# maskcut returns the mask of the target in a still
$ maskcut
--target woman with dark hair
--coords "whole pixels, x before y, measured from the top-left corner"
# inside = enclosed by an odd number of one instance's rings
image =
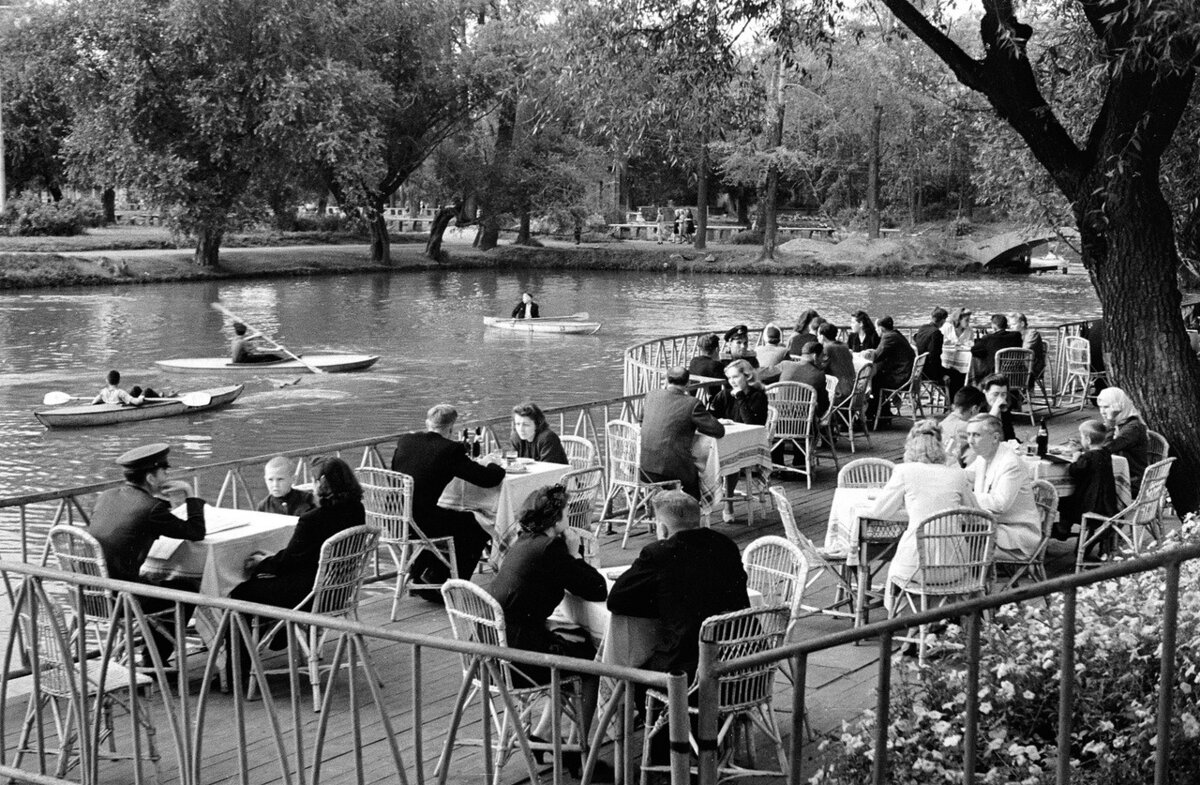
[[[796,323],[793,334],[790,339],[788,349],[788,355],[800,356],[800,350],[804,344],[812,340],[812,335],[810,331],[810,326],[813,321],[820,318],[818,313],[812,309],[808,309],[801,314]]]
[[[233,589],[229,598],[284,608],[295,608],[311,591],[317,573],[321,548],[326,540],[342,531],[365,523],[365,511],[361,500],[363,492],[353,470],[343,459],[333,457],[325,459],[319,464],[314,482],[314,494],[317,506],[299,517],[291,538],[285,548],[272,555],[259,551],[247,558],[243,566],[251,577]],[[286,635],[279,633],[271,640],[271,648],[278,650],[286,647]],[[247,655],[242,658],[243,668],[248,661]]]
[[[578,555],[580,551],[566,522],[567,493],[561,483],[536,490],[526,501],[519,516],[520,534],[507,551],[501,567],[488,590],[504,610],[508,645],[514,648],[591,660],[597,651],[589,638],[570,639],[546,628],[546,621],[568,591],[584,600],[598,602],[607,599],[607,587],[604,577]],[[597,703],[599,677],[584,675],[583,680],[581,726],[586,738]],[[549,667],[514,664],[514,682],[517,687],[548,684],[551,676]],[[549,727],[549,717],[545,715],[534,732],[545,733]],[[572,762],[578,766],[578,754]]]
[[[531,402],[524,402],[513,407],[513,432],[511,438],[511,445],[519,457],[550,463],[569,464],[565,451],[557,434],[551,430],[540,407]]]
[[[852,315],[850,333],[846,342],[852,352],[859,352],[878,348],[880,341],[880,337],[870,317],[865,311],[859,310]]]

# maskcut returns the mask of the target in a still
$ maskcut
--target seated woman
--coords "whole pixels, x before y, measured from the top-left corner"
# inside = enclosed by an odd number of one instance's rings
[[[860,310],[853,313],[847,344],[851,351],[855,353],[876,349],[880,343],[880,337],[872,320],[865,311]]]
[[[1144,472],[1148,464],[1148,452],[1149,444],[1148,429],[1127,394],[1119,388],[1107,387],[1098,394],[1097,401],[1101,416],[1108,431],[1104,444],[1111,454],[1125,457],[1129,465],[1131,493],[1135,499],[1139,491]]]
[[[873,517],[887,517],[893,515],[903,506],[908,516],[909,525],[900,540],[888,570],[884,602],[889,611],[892,607],[894,587],[902,587],[916,579],[919,566],[917,531],[919,524],[936,512],[959,507],[978,507],[969,479],[962,468],[947,465],[941,428],[932,420],[920,420],[913,425],[906,439],[904,461],[896,466],[889,481],[880,492],[869,515]]]
[[[717,418],[745,424],[766,425],[768,411],[768,399],[765,391],[755,377],[755,371],[747,361],[740,359],[731,361],[725,368],[725,374],[730,386],[720,390],[712,399],[710,409]],[[733,474],[726,477],[726,489],[723,519],[726,523],[734,521],[732,498],[738,479],[738,475]]]
[[[233,589],[230,598],[285,608],[294,608],[309,594],[316,577],[321,549],[326,540],[342,531],[365,523],[365,511],[361,500],[363,491],[353,471],[345,461],[339,458],[328,458],[320,463],[314,483],[314,494],[317,506],[299,517],[290,540],[284,549],[272,555],[259,552],[247,558],[244,567],[251,577]],[[286,648],[286,636],[281,632],[271,640],[271,649]],[[249,656],[243,647],[242,665],[244,669]]]
[[[519,515],[520,535],[510,547],[489,591],[504,610],[508,645],[513,648],[590,660],[595,657],[596,648],[586,636],[576,639],[566,638],[546,628],[547,619],[568,591],[586,601],[600,602],[607,598],[607,586],[604,577],[578,555],[579,547],[566,521],[567,492],[561,484],[540,488],[528,498]],[[581,731],[586,736],[596,709],[599,683],[598,677],[584,675],[583,679]],[[548,666],[514,665],[514,685],[518,687],[548,684],[552,675]],[[530,740],[543,742],[550,726],[550,717],[544,714]],[[580,757],[576,754],[572,757],[576,769]]]
[[[550,463],[569,464],[565,451],[557,434],[551,430],[540,407],[531,402],[524,402],[513,407],[513,433],[511,439],[511,445],[519,457]]]

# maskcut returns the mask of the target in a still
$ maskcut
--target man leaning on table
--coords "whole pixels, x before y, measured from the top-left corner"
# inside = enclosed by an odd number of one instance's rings
[[[680,491],[664,491],[653,498],[657,522],[666,530],[667,538],[646,545],[630,568],[617,579],[608,596],[608,608],[614,614],[659,620],[654,652],[640,667],[661,672],[684,671],[691,677],[697,669],[699,653],[698,636],[704,620],[710,616],[749,607],[747,580],[737,545],[726,536],[712,529],[701,527],[699,504],[694,498]]]
[[[1035,552],[1041,539],[1041,517],[1034,498],[1030,473],[1023,460],[1010,445],[1002,441],[1003,425],[998,417],[988,414],[980,414],[971,418],[966,427],[967,444],[977,457],[965,470],[973,477],[975,496],[981,508],[994,514],[997,520],[996,551],[998,555],[1014,558],[1027,558]]]
[[[667,388],[650,392],[646,397],[641,432],[641,446],[640,463],[642,472],[648,482],[678,480],[687,494],[698,500],[700,493],[699,473],[692,452],[694,437],[697,432],[716,438],[725,436],[725,427],[697,399],[685,393],[690,376],[687,369],[681,366],[673,366],[667,369]]]
[[[183,578],[152,581],[140,577],[140,569],[156,539],[161,536],[196,541],[205,539],[204,500],[189,495],[190,488],[185,482],[167,479],[169,444],[155,443],[130,450],[117,458],[115,462],[123,468],[125,483],[100,494],[87,531],[100,543],[110,578],[188,591],[198,591],[198,580]],[[166,662],[175,647],[171,636],[155,627],[152,636],[161,659]],[[144,613],[157,613],[171,608],[175,603],[155,598],[138,598]],[[187,513],[186,520],[173,515],[168,495],[175,503],[185,498]],[[185,618],[190,618],[193,607],[185,604],[182,608]],[[143,653],[143,664],[149,664],[149,654]],[[167,627],[175,628],[172,621]]]
[[[453,536],[459,577],[469,581],[489,538],[472,512],[439,507],[438,501],[446,486],[456,477],[477,486],[489,488],[501,485],[505,476],[505,468],[493,462],[485,465],[472,460],[464,451],[461,444],[451,438],[458,415],[454,406],[439,404],[428,410],[425,423],[427,430],[400,435],[391,462],[391,470],[409,475],[413,478],[412,518],[425,535],[431,538]],[[409,572],[415,583],[440,584],[450,577],[448,568],[428,551],[421,553],[413,562]],[[441,593],[431,589],[414,590],[414,594],[433,602],[441,602]]]

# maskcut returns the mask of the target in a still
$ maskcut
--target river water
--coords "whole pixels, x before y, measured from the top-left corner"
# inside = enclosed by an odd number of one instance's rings
[[[418,428],[429,405],[443,401],[454,403],[466,419],[497,416],[527,397],[549,407],[621,395],[622,351],[631,344],[666,335],[772,321],[786,327],[809,306],[836,323],[847,324],[851,312],[861,307],[874,317],[891,313],[899,324],[921,324],[933,306],[969,305],[977,315],[1023,310],[1034,324],[1048,325],[1098,314],[1098,302],[1085,276],[979,277],[928,279],[741,277],[668,273],[513,271],[409,271],[310,278],[160,284],[138,287],[29,290],[0,296],[0,445],[0,496],[60,488],[119,476],[111,459],[133,446],[152,441],[169,442],[175,465],[192,465]],[[102,428],[48,431],[32,416],[47,391],[93,396],[110,367],[121,370],[125,388],[137,384],[186,390],[232,383],[225,376],[166,375],[152,364],[160,358],[226,355],[230,330],[210,304],[217,301],[298,352],[334,350],[378,354],[383,358],[369,372],[303,377],[297,385],[278,388],[265,377],[243,377],[247,389],[233,406],[213,412]],[[524,336],[483,328],[483,315],[507,315],[524,290],[533,292],[544,316],[587,311],[604,326],[596,336]]]

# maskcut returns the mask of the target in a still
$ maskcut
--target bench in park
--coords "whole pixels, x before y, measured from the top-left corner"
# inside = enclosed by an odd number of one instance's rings
[[[610,231],[617,239],[658,240],[658,225],[654,223],[632,222],[630,223],[608,224]],[[745,230],[746,226],[717,224],[706,226],[706,239],[711,242],[724,242],[728,240],[734,235]],[[673,228],[668,224],[668,233],[673,233]]]

